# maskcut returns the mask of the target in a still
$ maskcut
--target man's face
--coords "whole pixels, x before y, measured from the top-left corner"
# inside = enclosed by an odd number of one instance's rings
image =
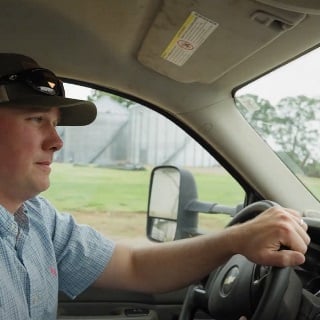
[[[52,162],[54,152],[62,148],[63,143],[56,131],[56,125],[59,119],[60,112],[58,108],[40,109],[4,108],[0,107],[0,203],[11,202],[21,203],[45,190],[49,187],[49,175],[51,170],[50,166]]]

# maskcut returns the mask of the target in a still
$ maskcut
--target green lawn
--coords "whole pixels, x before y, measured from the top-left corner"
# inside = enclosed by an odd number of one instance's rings
[[[145,211],[147,204],[148,186],[150,173],[147,171],[133,171],[117,170],[93,167],[75,166],[68,164],[58,164],[54,164],[51,176],[51,185],[49,189],[43,193],[59,210],[68,211]]]
[[[43,194],[47,198],[61,211],[68,211],[97,212],[101,211],[122,212],[145,212],[147,208],[148,195],[150,174],[150,170],[139,171],[119,170],[86,166],[74,166],[70,164],[66,164],[54,163],[51,175],[51,187]],[[240,203],[243,199],[243,192],[239,186],[226,174],[219,172],[215,172],[215,170],[211,173],[210,169],[201,170],[197,169],[194,174],[198,187],[199,198],[204,201],[210,201],[233,205]]]
[[[79,223],[89,224],[99,231],[107,236],[115,239],[133,237],[140,237],[145,234],[146,215],[150,174],[151,170],[140,171],[118,170],[85,166],[74,166],[70,164],[62,164],[56,163],[52,166],[51,187],[43,194],[55,205],[58,210],[71,213]],[[244,198],[243,190],[239,186],[229,175],[219,168],[192,169],[198,188],[199,200],[218,203],[233,206],[242,202]],[[210,215],[200,214],[199,219],[199,229],[204,230],[218,230],[223,228],[230,219],[228,215]],[[307,185],[312,185],[313,191],[320,195],[320,179],[310,179]]]

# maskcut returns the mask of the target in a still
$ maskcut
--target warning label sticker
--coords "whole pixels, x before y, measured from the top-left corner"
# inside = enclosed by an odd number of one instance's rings
[[[194,53],[218,26],[219,24],[195,12],[191,12],[191,13],[182,26],[171,41],[162,54],[161,57],[181,67]]]

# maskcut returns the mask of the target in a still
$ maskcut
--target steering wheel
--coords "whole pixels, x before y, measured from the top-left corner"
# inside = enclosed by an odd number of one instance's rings
[[[210,274],[204,285],[198,285],[190,286],[186,295],[180,315],[178,320],[192,320],[196,311],[200,309],[204,310],[217,320],[228,320],[239,319],[241,315],[252,320],[273,320],[278,319],[281,305],[288,287],[289,278],[293,272],[292,268],[287,267],[283,268],[271,267],[254,264],[241,255],[233,255],[228,262]],[[270,201],[259,201],[248,206],[241,210],[232,220],[228,226],[244,222],[255,217],[263,211],[277,204]],[[295,319],[299,306],[299,301],[297,306],[293,306],[294,311],[290,317],[285,317],[285,319]]]

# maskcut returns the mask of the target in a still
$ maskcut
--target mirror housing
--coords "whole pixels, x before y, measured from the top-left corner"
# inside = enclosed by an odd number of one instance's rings
[[[149,190],[147,226],[147,236],[151,241],[164,242],[187,238],[202,234],[198,229],[198,221],[199,213],[214,214],[225,214],[234,217],[243,207],[243,203],[234,207],[217,203],[199,201],[198,198],[196,183],[191,172],[174,166],[159,166],[152,169]]]
[[[172,241],[193,236],[197,234],[198,218],[198,212],[188,208],[190,203],[196,202],[198,195],[195,181],[191,173],[186,170],[171,166],[160,166],[154,168],[151,173],[149,192],[147,228],[147,237],[151,240],[159,242]]]

